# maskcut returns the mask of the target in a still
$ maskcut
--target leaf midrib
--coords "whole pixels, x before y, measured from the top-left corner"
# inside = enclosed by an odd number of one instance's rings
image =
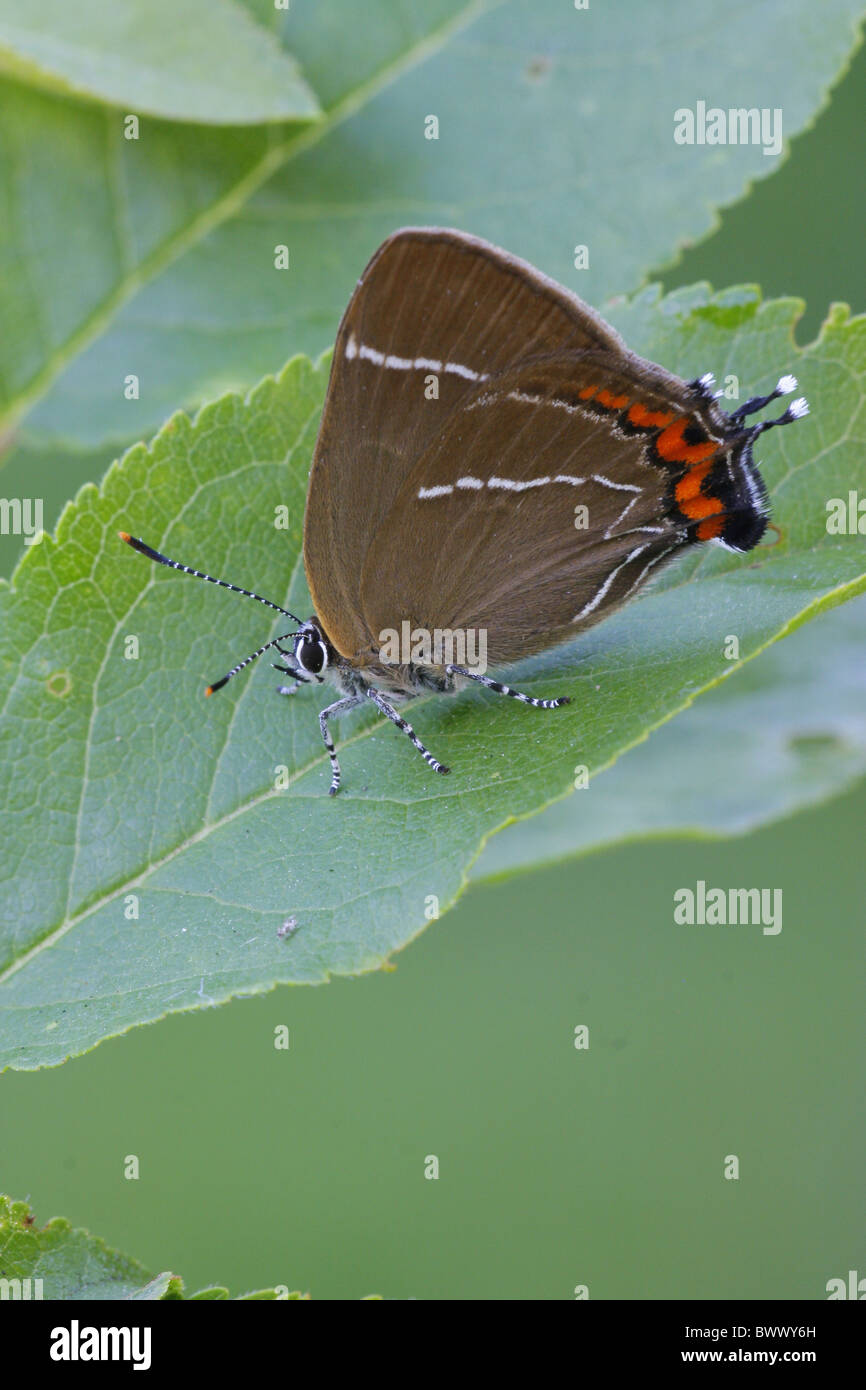
[[[271,145],[262,158],[224,195],[164,243],[121,280],[57,351],[50,355],[27,387],[12,396],[0,418],[0,432],[12,431],[24,416],[42,397],[64,369],[107,328],[112,318],[148,281],[157,276],[240,209],[262,185],[292,159],[308,151],[400,77],[432,56],[454,35],[486,13],[503,4],[505,0],[469,0],[462,10],[438,29],[425,36],[401,56],[385,64],[377,73],[344,95],[319,121],[306,126],[294,135]],[[106,122],[115,114],[106,108]]]

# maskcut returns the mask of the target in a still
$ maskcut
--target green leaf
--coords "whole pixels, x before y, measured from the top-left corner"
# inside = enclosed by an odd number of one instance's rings
[[[28,1297],[52,1299],[156,1299],[165,1296],[172,1276],[165,1273],[154,1278],[142,1265],[112,1249],[82,1229],[74,1229],[64,1218],[55,1218],[41,1228],[36,1226],[29,1205],[0,1195],[0,1267],[4,1278],[11,1280],[31,1280]],[[41,1293],[35,1283],[41,1279]]]
[[[786,142],[813,119],[854,42],[861,0],[782,0],[726,11],[723,40],[692,0],[667,0],[664,21],[643,1],[579,11],[559,1],[367,0],[362,24],[355,3],[340,3],[291,7],[282,32],[326,106],[326,118],[313,127],[276,129],[267,140],[257,132],[196,132],[150,122],[137,143],[123,140],[119,117],[28,94],[6,93],[0,148],[6,150],[7,230],[0,263],[11,268],[0,314],[16,331],[0,342],[0,394],[12,422],[39,402],[27,428],[36,444],[73,442],[81,448],[145,437],[179,404],[189,409],[227,389],[246,389],[295,351],[315,355],[328,346],[356,278],[376,244],[403,222],[462,225],[521,254],[594,303],[634,286],[685,243],[711,230],[715,210],[777,167],[759,145],[683,146],[674,143],[674,111],[702,100],[724,106],[782,108]],[[274,247],[289,246],[290,269],[274,270]],[[122,384],[129,373],[140,380],[140,398],[127,400]],[[589,247],[589,268],[574,269],[574,246]],[[439,119],[439,140],[424,138],[428,115]],[[76,229],[58,248],[56,227]]]
[[[279,166],[271,128],[226,130],[143,121],[140,140],[125,140],[123,114],[96,105],[80,105],[0,78],[0,317],[7,331],[0,337],[0,420],[7,431],[89,341],[104,332],[119,306],[245,200],[248,174]],[[140,353],[133,348],[120,354],[103,385],[109,398],[115,390],[123,397],[123,377],[137,365]]]
[[[743,662],[807,619],[866,588],[866,549],[862,537],[827,535],[826,499],[866,489],[866,459],[859,436],[866,366],[866,319],[848,320],[843,305],[833,310],[818,342],[800,352],[791,339],[796,301],[759,302],[755,292],[694,290],[661,301],[649,290],[618,314],[629,343],[689,377],[711,369],[722,382],[735,365],[743,390],[768,390],[782,370],[795,370],[814,408],[807,420],[765,436],[761,451],[783,541],[740,559],[715,548],[680,564],[649,594],[576,641],[513,673],[515,682],[539,694],[571,693],[573,705],[550,714],[526,710],[482,692],[417,704],[413,720],[425,744],[454,768],[449,779],[435,778],[396,731],[365,718],[341,725],[344,794],[333,800],[316,717],[324,696],[275,697],[270,670],[256,668],[204,705],[201,688],[279,628],[245,601],[153,566],[122,547],[114,532],[122,526],[188,563],[252,586],[298,612],[308,608],[299,551],[307,473],[327,370],[297,359],[245,401],[231,395],[204,409],[194,424],[177,414],[147,449],[140,445],[111,469],[100,492],[89,486],[64,513],[57,537],[30,547],[9,588],[0,589],[4,804],[11,808],[2,842],[5,876],[0,1064],[26,1068],[54,1064],[136,1024],[291,982],[313,982],[378,968],[458,896],[484,838],[568,792],[578,763],[595,774],[732,670],[723,643],[734,632]],[[289,510],[289,532],[273,529],[279,506]],[[299,928],[284,940],[276,932],[290,914]],[[139,659],[125,659],[128,637],[138,638]],[[285,767],[289,787],[275,791],[277,769]]]
[[[227,125],[310,118],[319,114],[316,100],[291,57],[239,6],[223,0],[159,0],[77,0],[71,7],[66,0],[43,0],[29,8],[16,0],[0,0],[0,66],[14,75],[64,93],[90,97],[129,112],[174,120]]]
[[[740,835],[843,792],[866,774],[866,597],[860,596],[773,646],[634,749],[599,780],[534,817],[506,829],[492,839],[472,869],[472,880],[499,877],[626,840],[677,835],[708,837]]]
[[[29,1204],[0,1194],[0,1273],[5,1280],[11,1281],[9,1298],[101,1301],[110,1300],[148,1301],[190,1299],[229,1299],[228,1289],[213,1287],[188,1295],[184,1291],[183,1279],[166,1272],[153,1276],[137,1261],[123,1255],[84,1229],[74,1228],[64,1218],[54,1218],[42,1227],[36,1226]],[[281,1296],[276,1288],[259,1290],[238,1296],[240,1300],[274,1300]],[[281,1295],[291,1301],[306,1296],[296,1292]]]
[[[53,529],[70,497],[77,491],[76,476],[82,481],[102,477],[117,455],[117,449],[105,448],[85,454],[76,453],[64,459],[61,452],[48,446],[40,449],[21,442],[0,460],[0,494],[7,499],[38,499],[41,504],[41,517],[34,512],[32,523],[48,530]],[[27,543],[23,535],[11,526],[7,528],[0,526],[0,576],[8,578],[20,559]]]

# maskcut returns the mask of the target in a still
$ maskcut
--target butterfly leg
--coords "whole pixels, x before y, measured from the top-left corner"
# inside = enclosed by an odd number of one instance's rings
[[[445,670],[449,674],[457,674],[476,681],[497,693],[511,697],[536,708],[551,709],[560,707],[571,702],[570,697],[560,697],[553,699],[542,699],[529,696],[490,678],[455,665],[448,665]]]
[[[277,693],[286,696],[294,694],[303,685],[310,683],[307,679],[289,668],[272,663],[274,669],[296,676],[292,685],[281,685],[277,687]]]
[[[332,717],[340,715],[361,704],[363,697],[359,695],[351,695],[335,702],[320,712],[319,721],[322,737],[331,762],[332,778],[328,794],[332,796],[337,794],[341,780],[341,770],[335,751],[334,745],[328,729],[328,720]]]
[[[281,685],[277,687],[277,693],[284,695],[290,695],[295,693],[301,686],[309,683],[313,683],[313,678],[298,671],[294,666],[277,663],[271,663],[274,669],[282,673],[291,675],[295,678],[293,684],[289,686],[285,685]]]
[[[442,774],[450,773],[450,768],[440,763],[426,748],[417,737],[409,723],[401,718],[396,711],[383,697],[378,690],[367,688],[365,692],[366,696],[371,699],[378,709],[408,737],[413,745],[432,769]]]

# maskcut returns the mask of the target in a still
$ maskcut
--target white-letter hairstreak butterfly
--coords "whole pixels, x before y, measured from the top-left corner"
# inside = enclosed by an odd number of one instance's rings
[[[796,399],[778,418],[749,425],[748,417],[797,387],[794,377],[783,376],[774,390],[728,413],[721,408],[709,374],[688,382],[635,355],[591,308],[528,264],[475,237],[451,230],[405,228],[381,245],[363,273],[340,324],[311,473],[304,528],[304,562],[316,615],[305,621],[254,593],[168,559],[123,531],[122,539],[153,560],[252,597],[290,618],[298,628],[269,641],[207,690],[209,695],[268,649],[279,651],[292,682],[280,694],[329,679],[342,696],[318,715],[332,770],[331,795],[340,787],[340,771],[327,721],[369,701],[403,732],[435,772],[446,773],[394,706],[420,693],[453,693],[472,680],[538,708],[554,709],[569,698],[535,699],[493,680],[464,660],[451,660],[460,635],[482,633],[491,665],[510,663],[561,642],[612,613],[685,547],[712,540],[742,553],[757,545],[767,528],[767,495],[751,449],[761,432],[807,414],[806,400]]]

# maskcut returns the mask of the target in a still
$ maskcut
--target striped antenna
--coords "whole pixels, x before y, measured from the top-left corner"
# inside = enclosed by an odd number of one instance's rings
[[[224,686],[234,676],[260,656],[287,638],[296,635],[293,631],[276,637],[254,652],[234,667],[220,680],[206,687],[204,695],[209,696]]]
[[[302,620],[288,610],[251,591],[182,564],[166,557],[140,540],[123,531],[118,531],[119,537],[132,548],[155,562],[207,581],[253,599],[278,612],[290,617],[292,621],[301,625]],[[215,689],[226,682],[222,681],[209,689]]]

